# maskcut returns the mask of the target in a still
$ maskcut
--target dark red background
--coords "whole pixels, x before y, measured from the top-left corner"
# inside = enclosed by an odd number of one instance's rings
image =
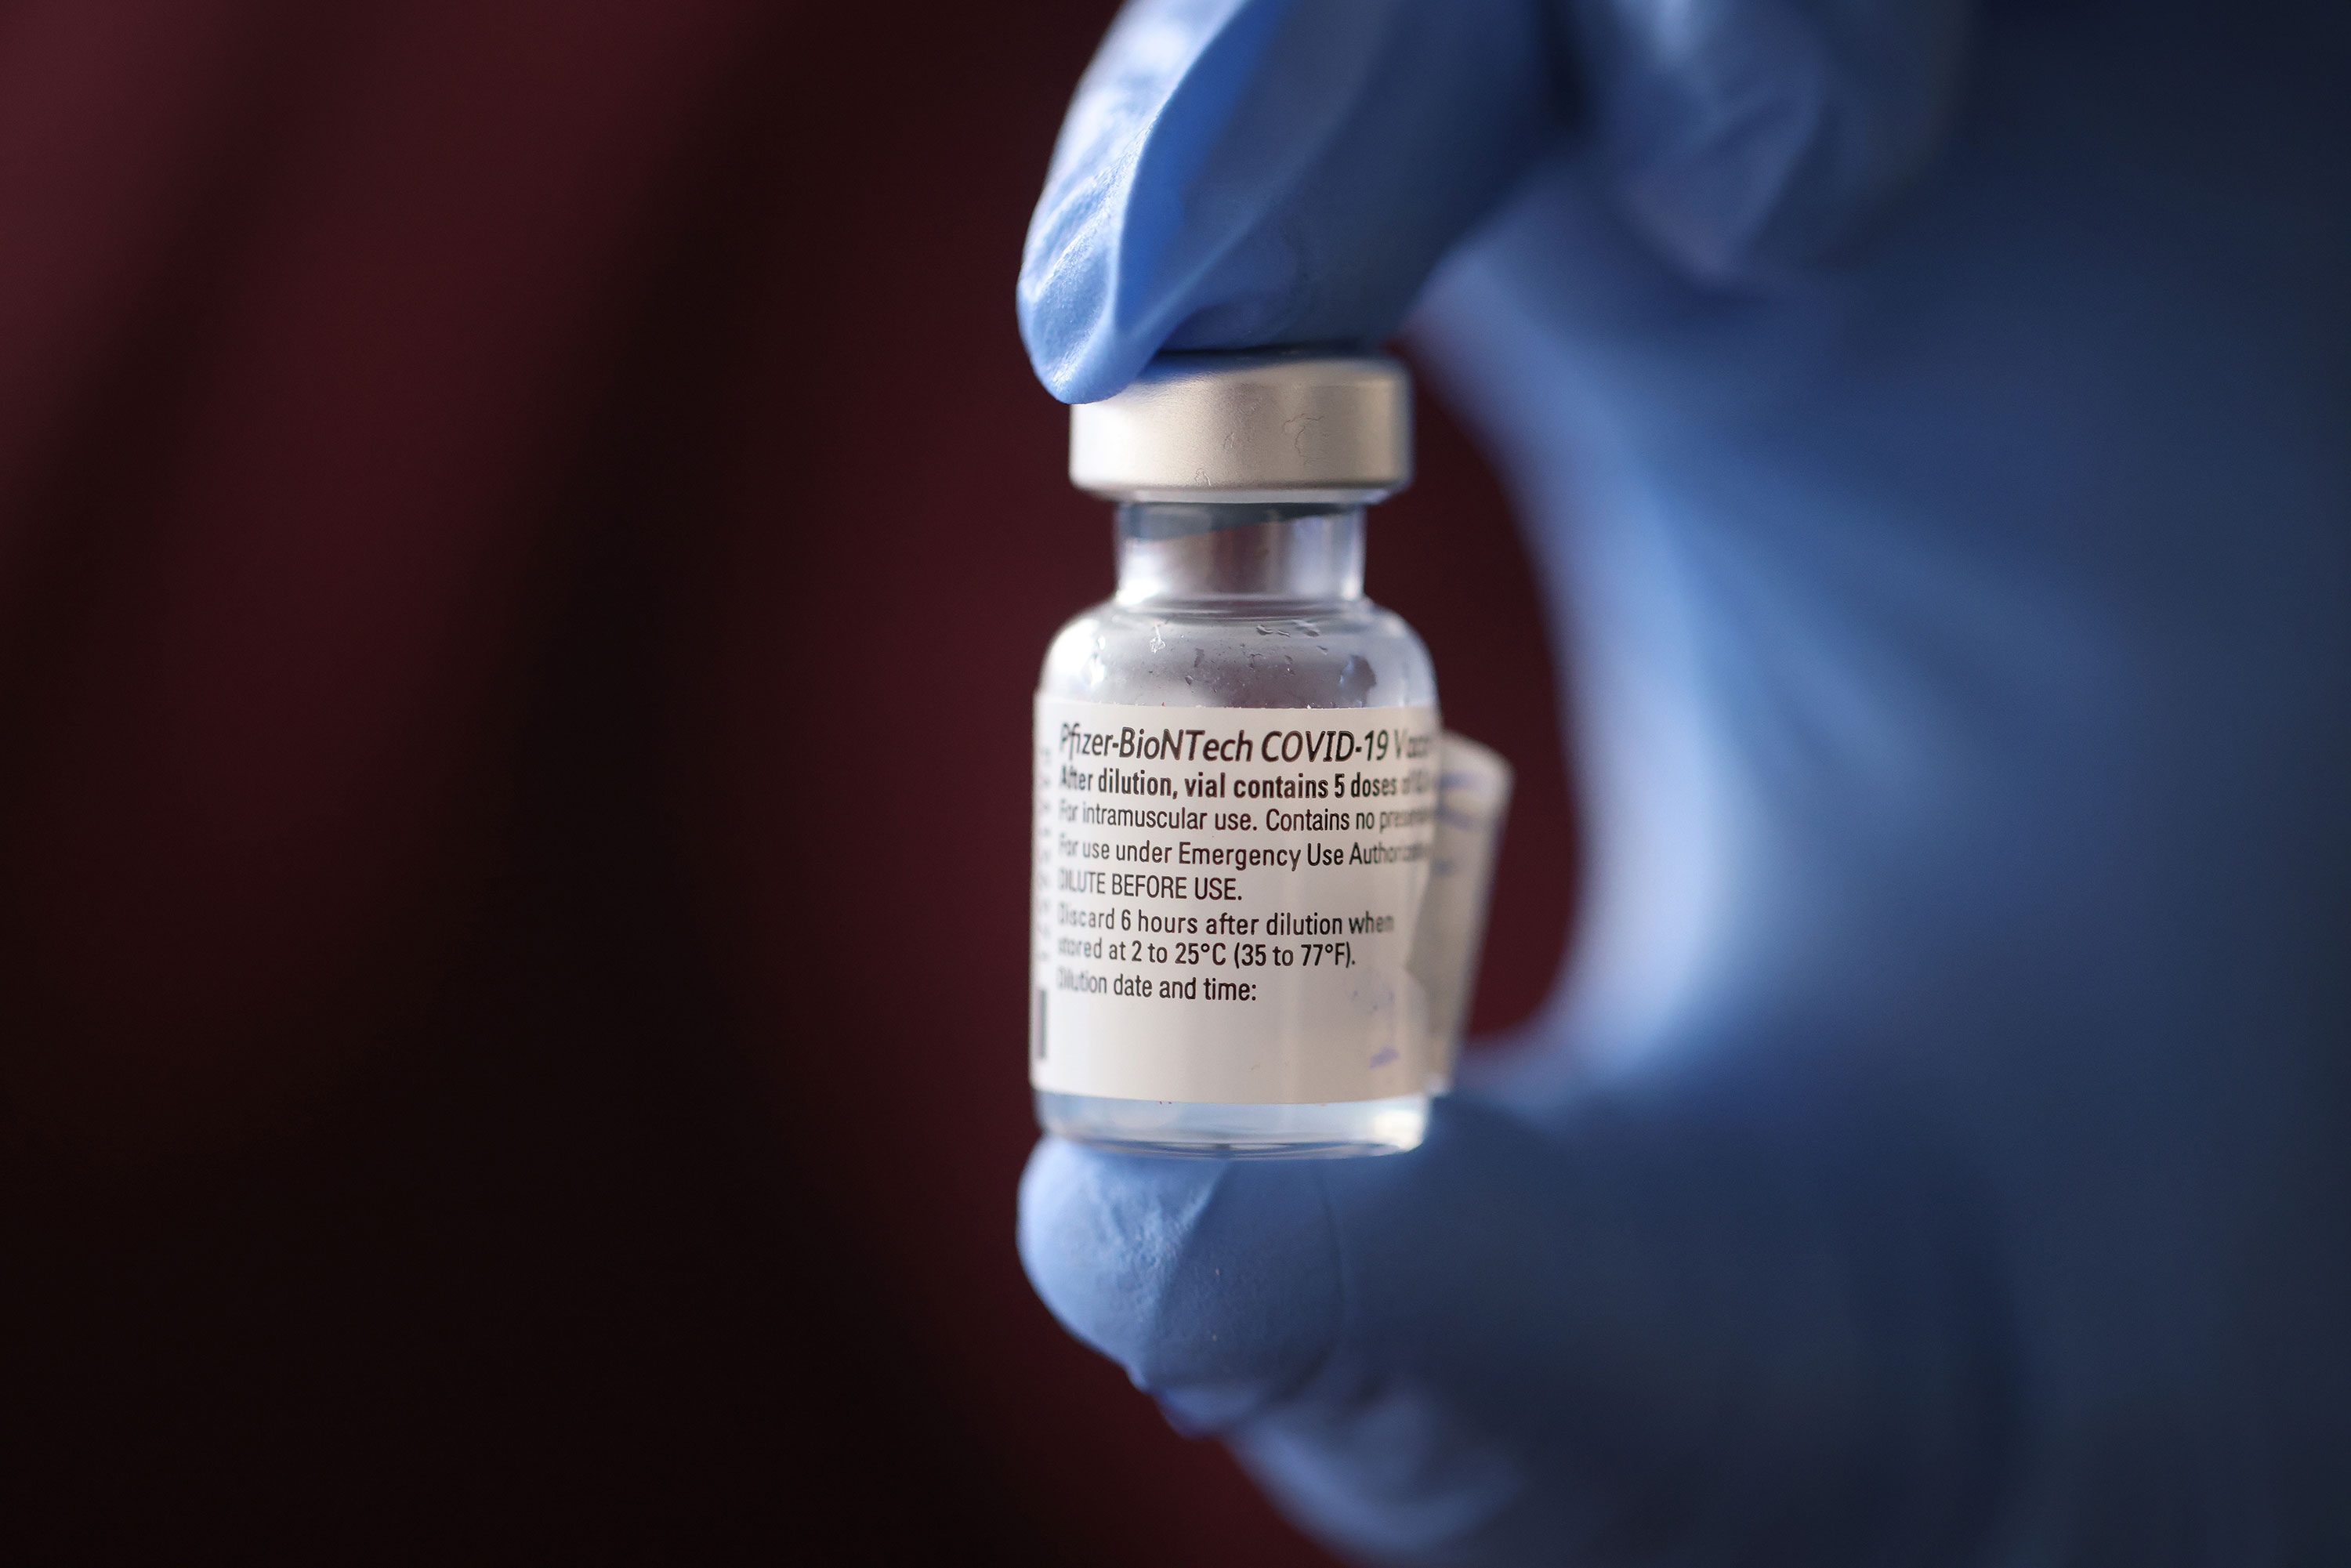
[[[1015,1178],[1034,1135],[1021,1071],[1027,692],[1052,627],[1109,586],[1106,517],[1060,476],[1065,414],[1029,380],[1008,298],[1022,229],[1066,96],[1110,10],[1099,1],[897,8],[698,1],[23,0],[0,14],[0,1246],[11,1317],[0,1352],[0,1547],[13,1559],[711,1558],[1250,1563],[1316,1560],[1212,1446],[1186,1442],[1034,1302],[1010,1246]],[[1479,1020],[1518,1019],[1544,994],[1564,938],[1572,853],[1546,638],[1500,495],[1462,437],[1423,399],[1422,483],[1374,521],[1371,587],[1420,626],[1438,660],[1449,723],[1501,747],[1521,769]]]

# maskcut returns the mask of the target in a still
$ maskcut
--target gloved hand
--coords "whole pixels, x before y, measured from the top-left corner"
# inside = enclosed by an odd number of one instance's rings
[[[2315,4],[1982,5],[1943,0],[1144,0],[1123,16],[1079,91],[1023,260],[1021,320],[1040,376],[1065,399],[1107,396],[1158,350],[1382,338],[1419,295],[1415,340],[1510,480],[1546,575],[1567,670],[1591,861],[1570,985],[1520,1052],[1440,1105],[1426,1146],[1402,1157],[1259,1166],[1156,1161],[1044,1143],[1023,1183],[1020,1248],[1043,1299],[1190,1429],[1221,1436],[1295,1518],[1351,1553],[1414,1563],[2260,1563],[2351,1561],[2351,25]]]

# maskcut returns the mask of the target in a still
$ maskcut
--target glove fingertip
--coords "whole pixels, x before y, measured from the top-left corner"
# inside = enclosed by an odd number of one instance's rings
[[[1041,1299],[1071,1333],[1122,1364],[1138,1385],[1162,1398],[1185,1426],[1204,1430],[1239,1421],[1267,1397],[1288,1390],[1322,1358],[1338,1330],[1341,1299],[1340,1256],[1321,1176],[1311,1163],[1242,1163],[1116,1155],[1048,1137],[1036,1149],[1022,1180],[1019,1235],[1022,1261]]]

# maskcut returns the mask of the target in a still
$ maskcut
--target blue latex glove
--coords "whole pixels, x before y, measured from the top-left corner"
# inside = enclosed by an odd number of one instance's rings
[[[1190,1428],[1220,1434],[1292,1514],[1344,1550],[1408,1562],[2220,1563],[2351,1562],[2351,21],[2316,4],[1902,4],[1893,0],[1194,0],[1131,8],[1081,88],[1024,259],[1021,320],[1041,376],[1066,399],[1109,394],[1160,348],[1380,338],[1420,294],[1417,341],[1511,480],[1547,579],[1567,668],[1592,863],[1570,986],[1516,1061],[1440,1105],[1427,1145],[1409,1156],[1263,1166],[1161,1162],[1041,1145],[1022,1188],[1021,1252],[1044,1300]]]

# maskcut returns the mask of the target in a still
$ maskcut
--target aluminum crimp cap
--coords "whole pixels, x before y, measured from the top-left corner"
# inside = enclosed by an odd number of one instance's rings
[[[1383,355],[1276,350],[1233,353],[1175,353],[1157,356],[1133,383],[1112,398],[1071,406],[1070,475],[1076,487],[1107,497],[1139,502],[1368,504],[1406,486],[1412,476],[1411,394],[1408,372],[1400,362]]]

